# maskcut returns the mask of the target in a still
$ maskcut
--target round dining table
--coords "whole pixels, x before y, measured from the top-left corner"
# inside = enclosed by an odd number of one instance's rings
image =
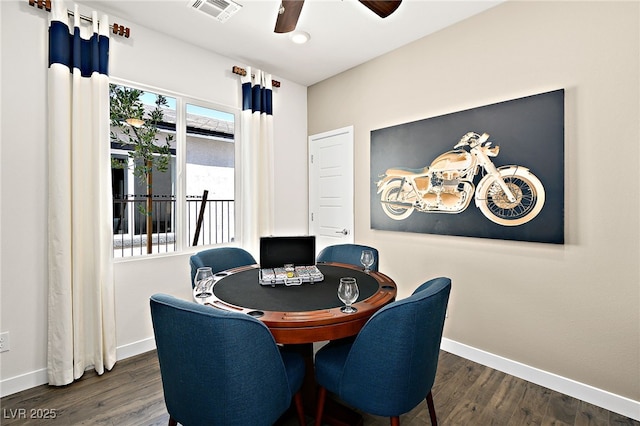
[[[302,353],[306,360],[307,370],[303,387],[303,398],[305,406],[314,410],[316,390],[313,362],[313,343],[355,336],[374,313],[395,300],[397,293],[396,283],[385,274],[376,271],[364,272],[360,266],[330,262],[316,265],[324,277],[323,281],[287,286],[282,284],[262,285],[259,281],[259,265],[239,267],[215,274],[211,297],[207,298],[205,304],[228,311],[241,312],[261,320],[269,329],[277,342]],[[337,402],[328,399],[325,404],[324,422],[331,425],[346,426],[362,426],[362,416]],[[356,279],[360,294],[353,306],[358,310],[354,313],[345,313],[340,310],[344,305],[336,293],[341,277],[352,277]]]

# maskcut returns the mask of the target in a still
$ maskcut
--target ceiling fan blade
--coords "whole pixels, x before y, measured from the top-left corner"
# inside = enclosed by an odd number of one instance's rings
[[[386,18],[390,15],[399,7],[402,0],[359,0],[362,4],[382,18]]]
[[[277,33],[286,33],[294,30],[297,24],[304,0],[282,0],[281,3],[276,22],[274,31]]]

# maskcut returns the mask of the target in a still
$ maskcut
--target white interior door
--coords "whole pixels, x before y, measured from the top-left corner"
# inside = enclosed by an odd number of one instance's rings
[[[345,243],[353,243],[354,213],[353,193],[354,189],[353,145],[353,125],[309,137],[309,234],[316,236],[316,246],[317,252],[329,245]]]

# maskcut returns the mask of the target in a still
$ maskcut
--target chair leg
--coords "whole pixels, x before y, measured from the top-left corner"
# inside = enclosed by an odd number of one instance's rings
[[[429,411],[432,426],[437,426],[437,420],[433,399],[432,392],[430,391],[427,396],[426,399]]]
[[[392,416],[394,417],[390,417],[390,425],[393,426],[400,426],[400,423],[399,416]]]
[[[170,416],[169,418],[168,425],[169,426],[177,426],[178,422]]]
[[[298,417],[298,421],[300,426],[305,426],[306,424],[306,420],[304,412],[302,397],[302,395],[300,391],[298,391],[294,396],[295,406],[296,404],[296,409]]]
[[[322,418],[327,391],[325,387],[319,386],[318,396],[316,414],[316,420],[315,425],[317,426],[321,426],[322,424]]]

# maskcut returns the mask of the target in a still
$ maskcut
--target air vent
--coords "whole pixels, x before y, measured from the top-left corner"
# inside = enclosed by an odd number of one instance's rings
[[[198,10],[208,15],[213,17],[220,22],[224,22],[241,9],[243,6],[230,0],[189,0],[188,7]]]

